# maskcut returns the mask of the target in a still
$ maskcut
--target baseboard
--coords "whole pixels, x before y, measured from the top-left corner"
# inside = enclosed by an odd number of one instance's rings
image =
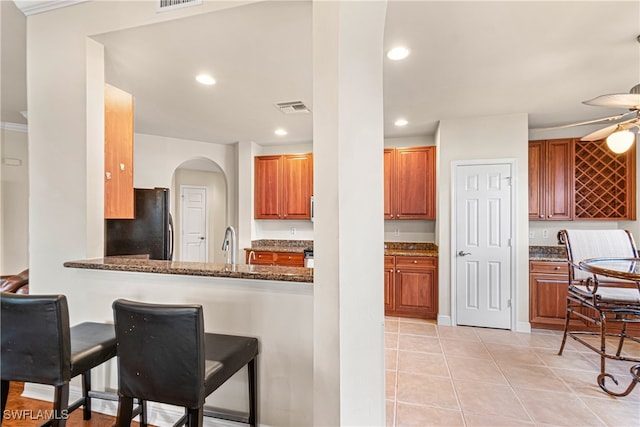
[[[527,333],[531,333],[531,326],[529,322],[516,322],[516,327],[515,331],[518,332]]]
[[[438,315],[437,318],[437,324],[443,326],[452,326],[451,317],[452,316],[446,315]]]
[[[147,406],[147,418],[149,424],[160,427],[171,426],[184,414],[182,408],[153,402],[149,402]],[[41,384],[27,383],[26,382],[22,397],[53,402],[53,387]],[[117,402],[100,399],[92,399],[92,411],[116,417],[117,411]],[[205,417],[203,421],[203,427],[237,427],[241,426],[246,427],[246,424],[238,423],[220,419]],[[69,401],[73,402],[81,397],[81,387],[71,385],[69,392]],[[263,424],[258,424],[262,427],[270,427]]]

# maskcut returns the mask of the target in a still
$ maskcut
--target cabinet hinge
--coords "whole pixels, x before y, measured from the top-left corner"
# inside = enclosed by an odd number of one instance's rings
[[[507,240],[507,246],[510,247],[512,246],[512,240],[513,239],[509,238]]]
[[[506,180],[508,186],[511,186],[512,184],[512,177],[507,177],[503,178]]]
[[[507,302],[507,307],[510,308],[511,306],[511,299],[508,299]]]

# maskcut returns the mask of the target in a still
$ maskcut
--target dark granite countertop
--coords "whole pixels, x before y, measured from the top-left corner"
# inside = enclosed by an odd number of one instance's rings
[[[533,261],[567,261],[567,255],[566,250],[564,246],[529,246],[529,259]]]
[[[64,267],[86,269],[153,273],[198,276],[219,277],[296,282],[313,283],[313,269],[309,268],[236,264],[235,265],[225,264],[188,262],[154,260],[119,257],[107,257],[103,258],[65,262]]]
[[[313,249],[313,240],[277,240],[263,239],[261,240],[256,240],[251,242],[251,247],[243,249],[246,251],[251,251],[280,252],[303,253],[305,249]]]
[[[384,252],[385,256],[410,256],[433,257],[438,257],[438,248],[436,244],[432,243],[422,243],[400,242],[385,242],[385,250]]]

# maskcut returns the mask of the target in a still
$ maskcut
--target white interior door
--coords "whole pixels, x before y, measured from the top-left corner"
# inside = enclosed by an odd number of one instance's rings
[[[207,214],[206,191],[206,187],[186,186],[181,186],[181,248],[181,261],[198,262],[207,262],[208,258]]]
[[[512,197],[511,183],[512,166],[509,162],[504,164],[477,164],[457,165],[455,172],[455,218],[456,318],[457,325],[467,325],[511,329],[511,311],[512,267],[511,263]]]

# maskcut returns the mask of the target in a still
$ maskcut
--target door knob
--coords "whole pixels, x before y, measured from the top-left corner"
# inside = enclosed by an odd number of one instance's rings
[[[461,251],[458,252],[458,256],[464,256],[471,255],[471,253],[468,253],[461,250]]]
[[[205,240],[205,237],[200,237],[200,240]]]

